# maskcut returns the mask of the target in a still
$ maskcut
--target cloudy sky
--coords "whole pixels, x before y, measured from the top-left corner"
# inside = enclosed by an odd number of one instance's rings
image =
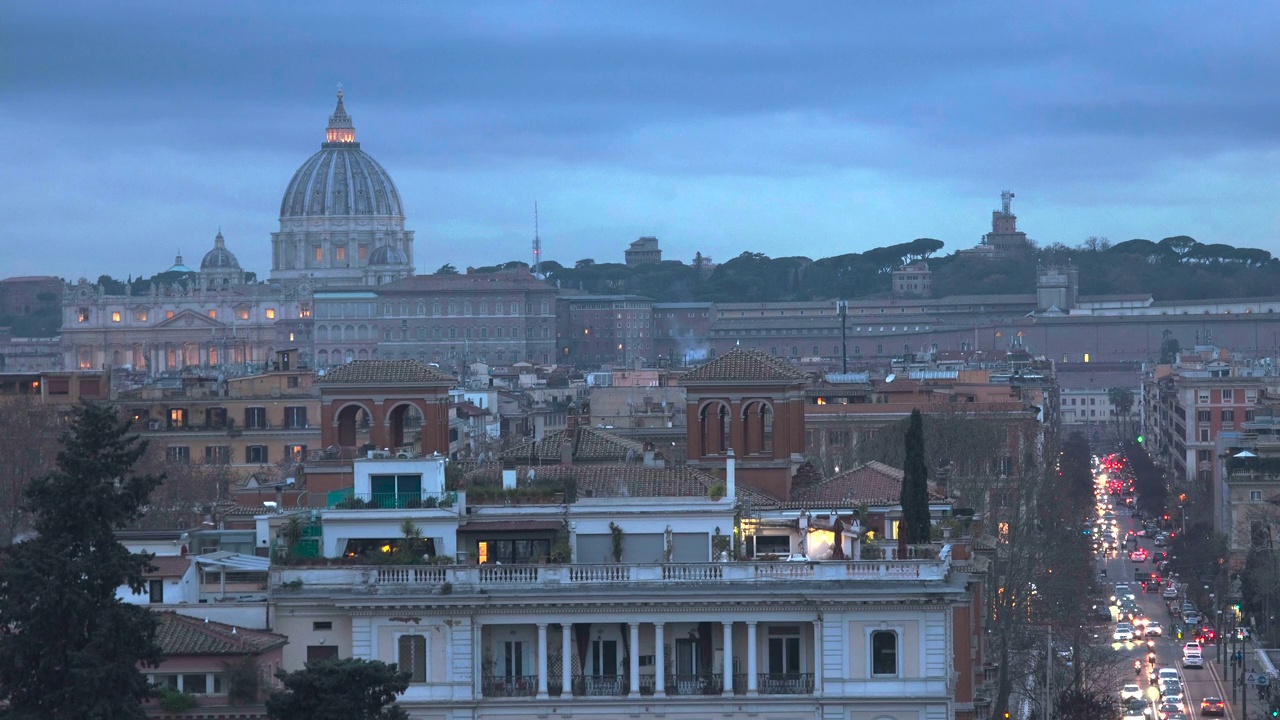
[[[416,235],[419,271],[529,258],[536,200],[547,259],[620,261],[625,245],[640,235],[658,235],[667,257],[688,261],[697,250],[723,261],[743,251],[820,257],[928,236],[945,240],[948,252],[977,243],[1004,188],[1013,190],[1021,227],[1040,243],[1174,235],[1280,251],[1280,43],[1275,42],[1280,6],[1272,2],[870,3],[688,2],[292,2],[113,2],[9,2],[0,7],[0,132],[8,149],[0,170],[6,223],[0,275],[122,276],[164,270],[178,250],[197,263],[219,227],[245,267],[265,275],[282,192],[295,169],[317,149],[340,81],[363,148],[386,167],[397,184]]]

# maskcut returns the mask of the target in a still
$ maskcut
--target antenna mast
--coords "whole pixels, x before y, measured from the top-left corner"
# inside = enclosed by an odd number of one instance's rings
[[[538,226],[538,210],[537,203],[535,200],[534,210],[535,230],[535,234],[532,245],[533,253],[533,274],[540,277],[540,257],[541,245]]]

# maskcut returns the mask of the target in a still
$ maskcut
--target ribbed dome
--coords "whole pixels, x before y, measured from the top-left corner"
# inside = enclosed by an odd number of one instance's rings
[[[232,269],[239,270],[240,266],[235,256],[225,248],[225,242],[220,230],[215,239],[215,247],[206,254],[202,260],[200,267],[202,271],[213,270]]]
[[[369,257],[368,266],[396,266],[407,265],[409,262],[408,258],[402,250],[390,245],[383,245],[374,249]]]
[[[306,161],[293,176],[284,195],[280,212],[281,218],[365,215],[396,216],[403,217],[404,213],[398,192],[386,171],[371,157],[360,149],[351,119],[344,108],[340,91],[336,110],[330,119],[322,149]]]

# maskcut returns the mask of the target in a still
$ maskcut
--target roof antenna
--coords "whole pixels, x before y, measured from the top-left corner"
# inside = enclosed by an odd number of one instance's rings
[[[538,224],[538,208],[536,200],[534,206],[535,236],[532,243],[533,255],[533,273],[535,277],[540,276],[540,257],[541,245]]]

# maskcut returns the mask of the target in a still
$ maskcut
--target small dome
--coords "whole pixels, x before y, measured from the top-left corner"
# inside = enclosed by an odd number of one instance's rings
[[[404,252],[392,245],[383,245],[374,249],[370,255],[368,261],[368,266],[399,266],[406,265],[410,262]]]
[[[225,248],[225,243],[222,233],[219,231],[215,239],[215,247],[204,256],[200,266],[202,271],[215,270],[239,270],[240,266],[235,256]]]
[[[175,272],[190,273],[195,272],[193,269],[185,265],[181,254],[179,253],[175,258],[174,265],[169,268],[166,272]]]

